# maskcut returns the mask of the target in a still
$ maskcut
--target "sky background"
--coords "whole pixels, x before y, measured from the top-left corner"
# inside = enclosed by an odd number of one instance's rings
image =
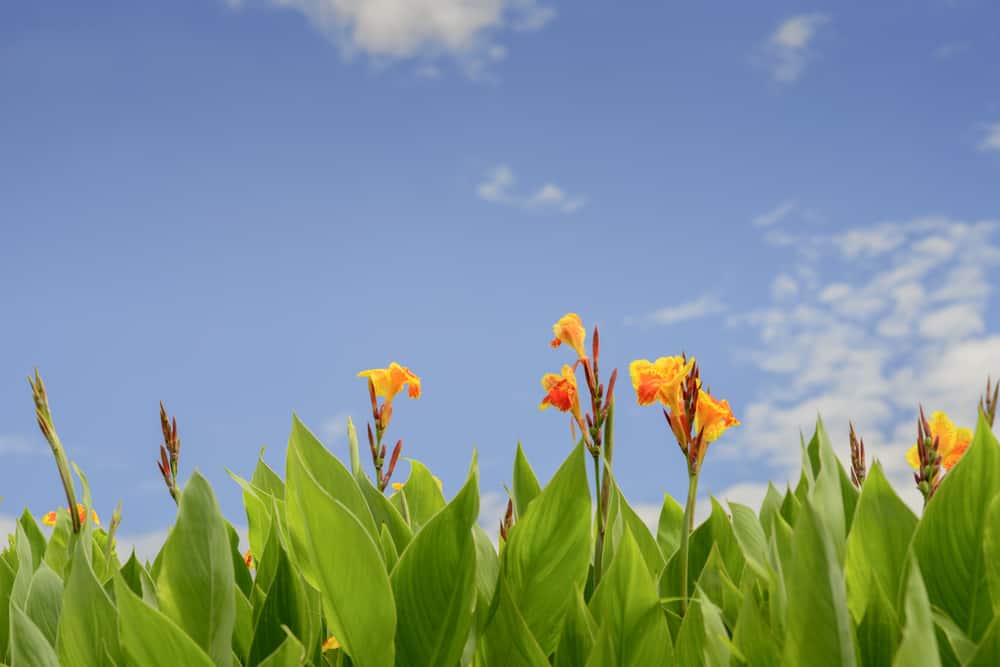
[[[398,360],[424,378],[421,400],[397,399],[389,436],[442,477],[449,497],[460,485],[474,446],[479,450],[484,523],[495,525],[518,439],[544,480],[572,448],[566,416],[540,410],[540,377],[573,359],[567,348],[550,349],[551,325],[568,310],[601,327],[603,370],[682,351],[697,357],[714,395],[728,399],[742,424],[711,446],[700,486],[703,493],[757,505],[770,478],[781,485],[798,476],[800,429],[809,437],[818,411],[845,458],[849,418],[911,503],[916,499],[903,455],[913,438],[918,403],[971,427],[986,374],[1000,371],[1000,86],[1000,7],[985,0],[914,0],[883,8],[866,3],[567,3],[518,0],[280,0],[131,2],[7,3],[0,11],[0,458],[0,524],[28,508],[38,516],[64,500],[51,454],[35,424],[27,374],[37,365],[46,381],[57,428],[72,458],[87,473],[102,517],[123,500],[122,539],[148,551],[161,540],[175,513],[156,468],[159,400],[180,422],[182,478],[196,467],[212,481],[227,518],[245,526],[238,490],[225,468],[248,477],[263,444],[268,462],[281,471],[293,410],[343,459],[347,415],[362,428],[368,411],[366,385],[355,373]],[[639,408],[627,380],[617,386],[616,475],[633,504],[654,521],[664,492],[683,498],[687,486],[683,462],[657,408]]]

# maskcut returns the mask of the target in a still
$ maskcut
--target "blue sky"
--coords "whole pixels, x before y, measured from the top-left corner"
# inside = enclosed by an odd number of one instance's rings
[[[703,491],[756,504],[767,481],[796,475],[799,436],[820,410],[845,455],[848,417],[902,485],[916,403],[947,410],[969,426],[986,372],[1000,373],[1000,323],[994,286],[1000,276],[1000,168],[999,9],[988,2],[929,0],[894,10],[865,3],[771,3],[765,8],[718,3],[637,3],[625,10],[606,3],[544,3],[537,0],[242,0],[168,3],[18,3],[0,14],[0,476],[1,514],[41,513],[61,501],[55,467],[34,422],[26,375],[38,365],[49,387],[57,426],[73,458],[89,475],[102,514],[124,500],[123,533],[138,541],[159,539],[174,513],[156,472],[159,399],[180,422],[183,472],[197,467],[212,480],[228,517],[243,523],[239,495],[224,468],[248,475],[261,445],[280,469],[293,409],[341,456],[346,414],[364,424],[367,396],[357,371],[399,360],[425,378],[420,401],[398,400],[390,434],[443,478],[447,492],[457,489],[474,445],[479,448],[485,513],[497,511],[518,438],[544,478],[571,447],[564,416],[538,410],[541,374],[556,371],[571,355],[548,347],[553,321],[571,309],[602,330],[604,369],[683,350],[698,357],[714,393],[729,400],[744,425],[713,445],[702,481]],[[656,409],[638,408],[627,382],[619,385],[617,474],[630,499],[650,516],[665,491],[684,495],[684,467]]]

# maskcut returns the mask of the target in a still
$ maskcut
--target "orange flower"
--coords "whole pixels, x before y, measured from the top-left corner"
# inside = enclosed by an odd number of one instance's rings
[[[322,648],[323,652],[334,650],[341,648],[339,641],[332,635],[323,642]]]
[[[573,348],[578,354],[580,359],[586,359],[587,356],[584,350],[584,344],[586,336],[586,331],[583,326],[580,317],[575,313],[567,313],[553,325],[553,332],[555,337],[550,344],[554,349],[564,343]]]
[[[658,400],[676,415],[681,414],[681,385],[695,363],[694,357],[685,362],[682,356],[659,357],[654,363],[644,359],[632,361],[629,368],[633,386],[636,392],[639,405],[648,405]]]
[[[561,375],[553,374],[545,374],[541,381],[543,389],[547,392],[538,408],[543,410],[552,405],[563,412],[571,412],[578,420],[582,420],[578,397],[578,387],[573,369],[568,365],[563,365]]]
[[[388,404],[402,389],[404,385],[408,385],[408,394],[410,398],[418,399],[421,394],[421,380],[408,368],[392,361],[388,368],[366,370],[358,373],[358,377],[370,378],[374,385],[376,395],[384,398]]]
[[[255,566],[255,562],[251,550],[248,548],[244,555],[244,561],[248,569],[253,569]]]
[[[718,401],[707,392],[699,389],[694,428],[696,435],[703,428],[703,443],[708,444],[719,438],[725,430],[731,427],[740,425],[739,421],[734,417],[727,400]],[[705,449],[704,445],[699,455],[703,456]]]
[[[966,428],[957,428],[943,411],[932,412],[929,422],[931,437],[938,439],[938,453],[941,457],[941,465],[946,470],[952,469],[968,448],[973,436],[972,432]],[[919,454],[917,446],[913,445],[906,454],[907,461],[915,470],[920,468]]]
[[[42,521],[43,525],[52,526],[56,525],[57,515],[57,511],[50,511],[43,516]],[[78,516],[81,524],[86,521],[86,510],[84,506],[78,503],[77,508]],[[92,517],[94,524],[100,526],[100,521],[96,510],[92,510]]]

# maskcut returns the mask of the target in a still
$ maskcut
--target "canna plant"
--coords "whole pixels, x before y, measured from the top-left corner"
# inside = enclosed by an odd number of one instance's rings
[[[249,551],[220,511],[213,489],[197,470],[178,480],[176,426],[161,413],[165,441],[159,467],[176,506],[176,521],[152,563],[118,551],[114,535],[122,517],[119,506],[106,528],[98,523],[86,477],[69,460],[55,431],[40,375],[31,380],[43,434],[56,455],[61,491],[69,506],[42,516],[43,529],[28,511],[20,516],[0,556],[0,663],[12,666],[319,666],[700,665],[1000,665],[1000,446],[990,427],[996,396],[987,392],[969,438],[942,415],[920,420],[916,463],[929,492],[919,518],[891,487],[881,461],[866,461],[862,442],[850,428],[850,472],[846,471],[821,420],[802,450],[801,476],[795,488],[770,486],[760,508],[712,500],[709,517],[694,527],[694,498],[707,447],[738,423],[727,404],[702,387],[696,362],[683,356],[633,362],[629,370],[639,404],[660,403],[689,475],[688,503],[683,507],[667,493],[654,534],[629,503],[612,472],[614,373],[605,390],[598,378],[598,332],[588,356],[580,318],[567,316],[556,325],[556,338],[578,355],[575,364],[543,379],[543,405],[567,413],[579,437],[551,479],[542,484],[519,445],[515,451],[510,498],[497,535],[479,526],[479,480],[475,451],[460,490],[448,499],[431,471],[414,460],[407,480],[393,483],[381,441],[393,398],[407,385],[419,395],[419,378],[380,389],[378,376],[369,374],[375,423],[369,443],[376,478],[364,470],[354,425],[348,421],[348,451],[341,461],[294,414],[281,475],[259,456],[249,479],[230,473],[242,491]],[[582,370],[590,402],[582,407],[574,370]],[[588,462],[599,476],[588,480]]]

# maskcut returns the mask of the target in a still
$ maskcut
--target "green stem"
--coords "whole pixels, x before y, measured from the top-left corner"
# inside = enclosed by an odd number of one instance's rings
[[[689,488],[684,517],[684,526],[681,537],[680,549],[681,567],[681,616],[685,615],[687,607],[688,597],[689,544],[689,540],[693,527],[698,480],[698,472],[689,473]]]
[[[601,576],[603,544],[604,540],[604,528],[601,504],[600,459],[600,453],[593,454],[595,483],[595,501],[597,525],[597,534],[595,542],[594,563],[594,587],[596,588]]]

